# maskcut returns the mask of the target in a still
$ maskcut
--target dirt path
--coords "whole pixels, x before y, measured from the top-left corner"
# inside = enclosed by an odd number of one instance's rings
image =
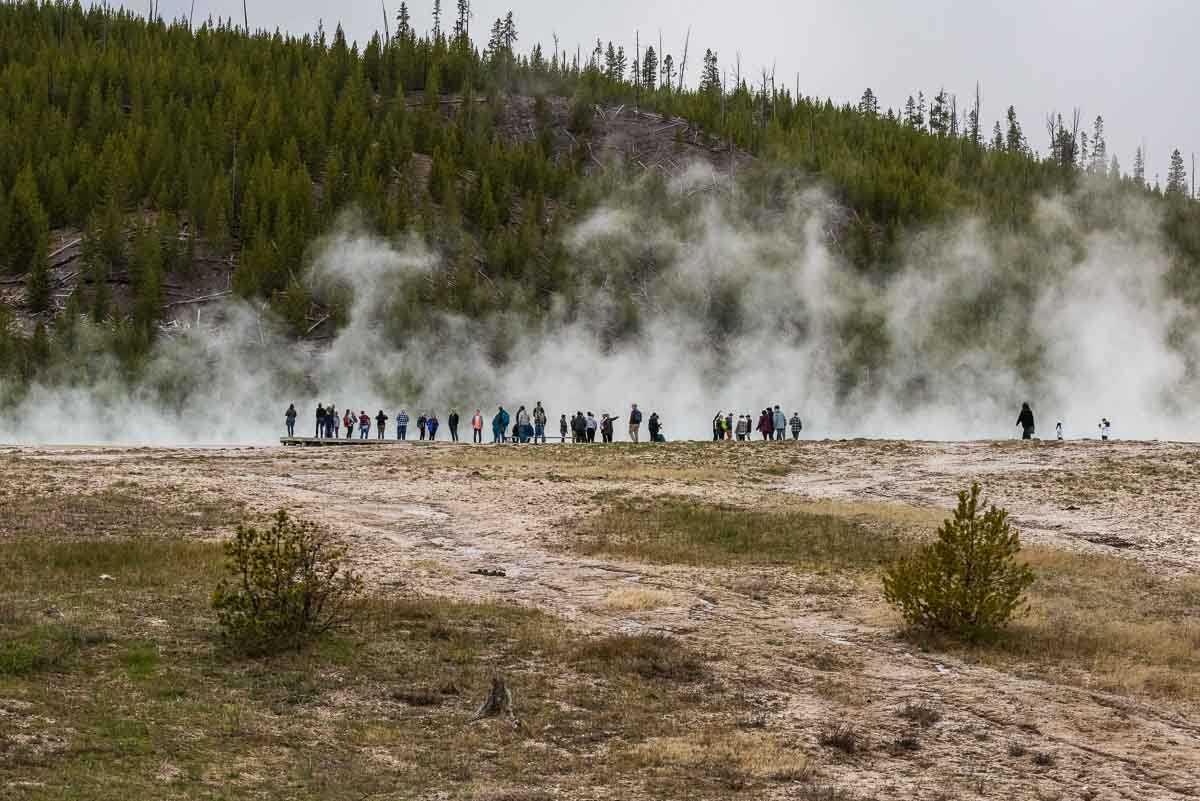
[[[1034,536],[1084,547],[1118,550],[1171,571],[1194,571],[1200,562],[1195,526],[1198,500],[1192,497],[1200,451],[1190,446],[1115,444],[1102,451],[1092,445],[1013,447],[1009,444],[844,443],[808,445],[789,451],[793,473],[773,478],[737,470],[721,481],[625,479],[606,474],[554,481],[554,468],[461,462],[445,447],[400,454],[367,450],[117,451],[21,451],[20,459],[52,460],[92,487],[120,477],[164,490],[215,490],[264,512],[282,505],[343,531],[362,570],[381,588],[425,592],[465,599],[499,598],[538,607],[593,631],[667,630],[712,656],[724,686],[743,696],[748,716],[819,759],[821,777],[860,796],[925,799],[978,798],[1185,799],[1200,796],[1200,726],[1176,711],[930,655],[839,612],[845,600],[812,586],[813,577],[783,570],[736,571],[649,565],[579,557],[569,553],[570,524],[601,492],[680,493],[743,503],[779,493],[944,507],[954,491],[978,477]],[[913,730],[895,712],[915,699],[926,701],[943,716],[910,754],[894,744]],[[868,744],[856,754],[835,756],[816,741],[823,726],[849,722]],[[606,604],[612,593],[634,587],[665,592],[665,606],[634,613]],[[479,569],[504,570],[503,578],[472,574]]]

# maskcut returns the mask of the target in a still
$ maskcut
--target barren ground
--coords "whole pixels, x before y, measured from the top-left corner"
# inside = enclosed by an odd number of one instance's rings
[[[435,771],[367,793],[371,798],[645,798],[649,797],[1179,799],[1200,797],[1200,500],[1200,446],[1163,443],[927,443],[858,441],[792,444],[470,448],[447,445],[227,450],[85,448],[1,449],[0,538],[40,524],[57,537],[118,537],[125,520],[53,517],[30,523],[30,499],[93,497],[115,488],[175,507],[235,510],[189,536],[209,538],[228,533],[239,503],[252,515],[284,507],[342,533],[372,587],[383,596],[507,602],[540,610],[579,638],[662,631],[703,656],[710,676],[693,708],[677,710],[682,728],[642,736],[630,729],[595,730],[586,746],[561,746],[557,761],[598,768],[551,771],[539,787],[518,775],[473,766],[514,754],[555,752],[549,735],[534,730],[445,743],[473,767],[468,777]],[[1095,656],[1072,662],[1017,658],[900,637],[899,621],[881,600],[877,575],[772,565],[653,564],[579,553],[580,526],[618,504],[667,496],[748,509],[813,511],[840,516],[907,537],[930,533],[971,480],[980,480],[989,498],[1007,509],[1050,571],[1060,550],[1085,557],[1072,565],[1098,565],[1094,579],[1136,568],[1134,587],[1169,588],[1190,602],[1169,621],[1186,638],[1172,659],[1150,666]],[[0,797],[87,797],[56,783],[56,754],[71,753],[69,740],[27,684],[0,676]],[[568,681],[533,680],[522,653],[503,653],[488,666],[508,675],[519,706],[586,705]],[[172,786],[171,755],[153,755],[163,760],[162,797],[222,797],[203,776]],[[373,763],[385,777],[423,759],[396,743]],[[474,686],[438,713],[463,729],[480,697]],[[394,709],[373,712],[372,724],[404,732],[422,721]],[[64,739],[65,745],[19,756],[14,733]],[[937,720],[921,728],[897,713],[910,703],[935,709]],[[831,747],[827,733],[836,723],[851,727],[858,741],[852,749]],[[323,696],[294,714],[325,720],[336,703]],[[283,788],[233,783],[255,797],[287,797]],[[29,605],[65,604],[48,585],[27,598]],[[1102,623],[1123,601],[1113,597],[1088,611]],[[758,756],[771,763],[802,758],[805,771],[761,767]],[[1052,621],[1055,608],[1049,595],[1029,627]],[[335,785],[312,796],[341,798]],[[681,784],[654,783],[672,771]],[[263,773],[261,764],[235,769]]]

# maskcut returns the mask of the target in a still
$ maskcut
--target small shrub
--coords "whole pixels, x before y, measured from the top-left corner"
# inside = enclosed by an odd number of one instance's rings
[[[900,560],[885,572],[883,579],[885,599],[900,609],[908,624],[974,641],[992,636],[1020,610],[1024,601],[1023,593],[1035,580],[1031,568],[1014,560],[1020,549],[1019,533],[1008,524],[1008,511],[992,506],[980,513],[980,486],[976,483],[967,491],[960,492],[958,506],[953,515],[939,528],[937,541],[920,549],[914,556]]]
[[[921,747],[916,737],[909,735],[904,735],[894,739],[891,745],[891,752],[898,755],[917,751]]]
[[[924,702],[909,702],[897,712],[899,716],[914,723],[923,728],[927,728],[941,720],[941,713]]]
[[[594,672],[635,674],[645,679],[684,682],[694,682],[704,677],[705,671],[702,661],[681,642],[669,636],[658,634],[625,635],[617,634],[589,641],[576,650],[573,660]]]
[[[225,545],[227,568],[232,577],[221,582],[214,592],[213,603],[226,643],[247,654],[262,654],[297,648],[314,638],[348,622],[362,591],[362,579],[344,567],[345,549],[333,543],[329,536],[311,523],[290,518],[283,509],[274,516],[271,527],[264,530],[243,524],[238,527],[235,537]]]
[[[1026,752],[1026,748],[1023,744],[1016,742],[1008,744],[1007,751],[1008,755],[1015,758],[1023,756]]]
[[[83,635],[73,627],[55,624],[35,626],[21,636],[13,637],[0,642],[0,676],[19,676],[47,672],[56,672],[64,670],[70,665],[85,641]]]
[[[860,747],[860,737],[857,731],[849,724],[840,723],[825,726],[821,731],[818,737],[818,742],[824,746],[834,748],[849,754],[856,752]]]
[[[1053,766],[1056,762],[1055,758],[1052,754],[1045,752],[1035,752],[1032,757],[1032,764],[1043,767]]]

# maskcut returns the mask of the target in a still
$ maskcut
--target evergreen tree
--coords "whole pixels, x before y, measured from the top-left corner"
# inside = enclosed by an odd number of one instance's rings
[[[7,240],[10,267],[16,270],[25,271],[38,263],[39,254],[45,254],[49,236],[48,217],[41,203],[35,176],[31,167],[27,164],[17,176],[8,207],[9,226]]]
[[[1170,196],[1188,196],[1188,177],[1181,152],[1175,148],[1171,153],[1165,192]]]
[[[936,136],[944,136],[950,133],[950,117],[951,113],[948,104],[948,96],[944,89],[940,89],[932,102],[929,113],[929,131]]]
[[[434,0],[432,13],[433,25],[432,34],[435,41],[441,37],[441,0]]]
[[[1114,154],[1111,159],[1111,161],[1108,174],[1111,179],[1115,181],[1121,179],[1121,168],[1117,156]]]
[[[641,72],[641,79],[642,85],[649,91],[654,91],[656,87],[656,81],[659,67],[657,55],[653,46],[648,46],[644,54]]]
[[[861,113],[870,116],[874,116],[878,114],[878,101],[872,89],[868,87],[862,95],[858,108]]]
[[[402,42],[408,41],[413,34],[410,15],[406,2],[401,2],[397,15],[396,20],[397,27],[396,38]]]
[[[992,136],[991,149],[997,152],[1002,152],[1005,148],[1005,138],[999,121],[997,120],[994,125]]]
[[[1088,169],[1094,174],[1103,175],[1108,167],[1108,159],[1106,143],[1104,136],[1104,122],[1102,116],[1097,115],[1093,124],[1093,133],[1091,141],[1091,161]]]
[[[457,0],[457,14],[454,29],[454,37],[457,42],[469,39],[469,22],[472,15],[469,0]]]
[[[704,56],[699,87],[699,91],[704,94],[720,94],[722,87],[721,77],[718,66],[717,54],[710,49],[707,49]]]
[[[1138,146],[1135,153],[1133,168],[1133,180],[1136,185],[1143,188],[1146,186],[1145,175],[1145,160],[1142,147]]]
[[[1019,121],[1016,114],[1014,106],[1010,105],[1006,113],[1006,120],[1005,149],[1012,154],[1025,154],[1028,147]]]

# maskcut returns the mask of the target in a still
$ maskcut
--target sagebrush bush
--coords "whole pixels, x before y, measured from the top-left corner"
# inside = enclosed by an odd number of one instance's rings
[[[334,543],[328,534],[310,522],[290,518],[285,510],[279,510],[266,530],[243,524],[238,527],[235,537],[224,546],[230,578],[222,580],[214,592],[213,601],[225,641],[236,649],[253,655],[298,648],[313,638],[349,621],[362,591],[362,579],[344,566],[346,549]]]
[[[1011,620],[1024,604],[1024,592],[1034,581],[1032,569],[1014,559],[1020,548],[1019,532],[1009,525],[1007,510],[980,503],[980,487],[977,483],[958,495],[958,505],[951,519],[946,520],[937,532],[937,541],[923,547],[912,557],[902,559],[886,570],[883,579],[885,598],[900,610],[909,624],[973,641],[990,637]]]

